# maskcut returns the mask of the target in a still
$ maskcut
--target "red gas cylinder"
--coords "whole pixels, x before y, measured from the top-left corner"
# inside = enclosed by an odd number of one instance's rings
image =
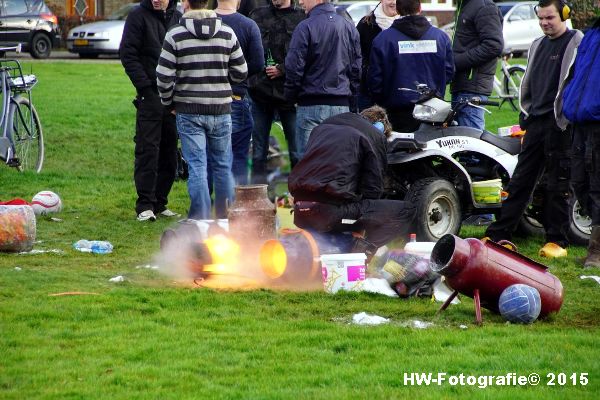
[[[551,313],[560,311],[563,300],[563,288],[559,279],[547,271],[547,267],[503,246],[491,241],[484,242],[473,238],[465,239],[449,234],[442,237],[434,246],[431,256],[432,269],[446,277],[446,283],[454,290],[475,299],[478,323],[482,320],[477,309],[479,300],[485,308],[498,313],[498,301],[501,294],[507,287],[518,283],[532,286],[539,291],[541,299],[541,310],[540,317],[544,317]]]

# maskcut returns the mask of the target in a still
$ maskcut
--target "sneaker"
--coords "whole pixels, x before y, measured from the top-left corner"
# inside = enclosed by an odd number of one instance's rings
[[[552,242],[548,242],[540,249],[539,254],[541,257],[552,258],[567,257],[567,249],[563,248],[557,244]]]
[[[160,216],[167,217],[178,217],[181,215],[179,214],[174,212],[168,209],[166,209],[157,214]]]
[[[151,210],[146,210],[138,214],[137,219],[139,221],[155,221],[156,219],[156,217],[153,211]]]

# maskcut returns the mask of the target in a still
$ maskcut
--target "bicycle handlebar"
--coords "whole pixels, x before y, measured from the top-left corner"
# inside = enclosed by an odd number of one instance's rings
[[[22,49],[22,47],[20,43],[18,45],[14,46],[4,47],[0,47],[0,52],[12,51],[16,51],[17,53],[21,53]]]

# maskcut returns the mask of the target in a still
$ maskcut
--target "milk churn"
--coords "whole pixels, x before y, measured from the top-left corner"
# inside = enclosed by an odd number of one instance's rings
[[[231,237],[238,241],[242,247],[246,246],[257,247],[265,241],[276,238],[276,207],[268,198],[266,184],[258,184],[256,185],[244,185],[236,186],[235,191],[235,201],[228,210],[229,230]]]

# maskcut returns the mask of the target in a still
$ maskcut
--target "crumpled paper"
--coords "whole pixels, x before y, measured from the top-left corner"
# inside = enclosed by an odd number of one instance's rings
[[[374,315],[370,315],[364,312],[362,312],[354,315],[353,314],[352,321],[354,324],[363,325],[378,325],[388,323],[391,321],[386,318],[380,316]]]
[[[431,322],[424,321],[418,320],[410,320],[401,324],[401,326],[405,327],[409,327],[419,329],[426,329],[435,325]]]
[[[435,283],[433,288],[434,292],[434,297],[436,301],[440,302],[444,302],[450,297],[453,292],[445,283],[445,281],[442,276],[442,279],[438,279]],[[451,304],[460,304],[460,300],[456,297],[452,300]]]
[[[397,293],[391,288],[387,280],[382,278],[366,278],[363,283],[362,291],[373,293],[381,294],[385,295],[389,297],[399,297]]]
[[[109,282],[117,283],[119,282],[123,282],[125,281],[125,277],[121,275],[120,275],[109,279]]]

